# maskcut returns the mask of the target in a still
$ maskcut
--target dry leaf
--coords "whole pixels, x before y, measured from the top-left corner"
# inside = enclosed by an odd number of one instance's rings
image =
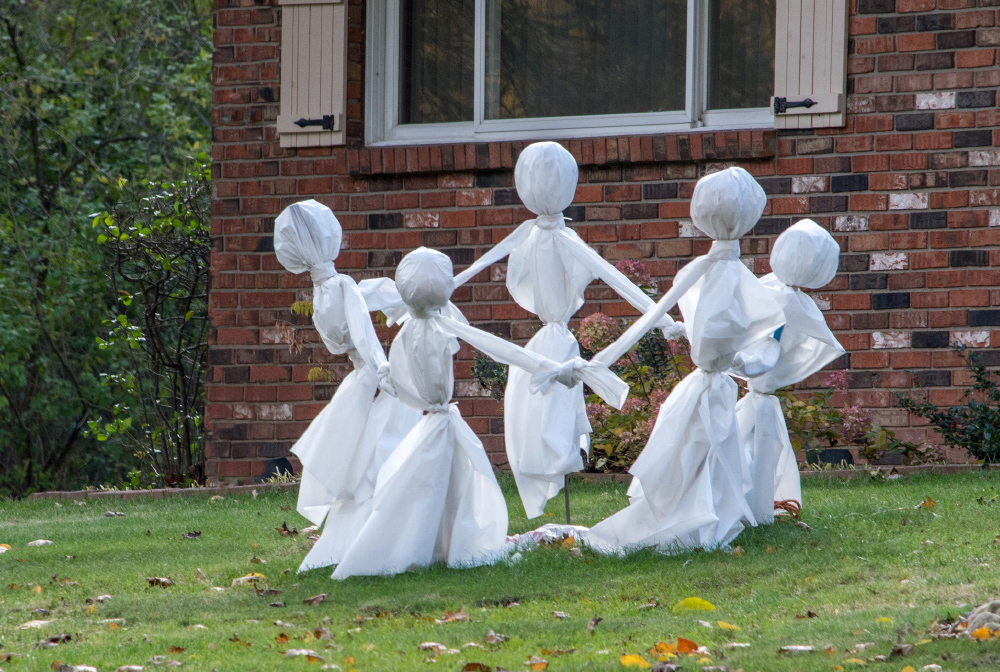
[[[448,648],[446,645],[436,642],[424,642],[418,645],[418,649],[424,651],[432,651],[434,655],[445,654],[458,654],[460,650]]]
[[[97,609],[96,605],[91,604],[86,610],[85,613],[88,615],[92,615],[96,613]]]
[[[28,542],[27,546],[32,547],[37,547],[54,544],[49,540],[41,539]]]
[[[595,614],[589,621],[587,625],[587,630],[592,636],[596,627],[603,619],[603,618]]]
[[[37,585],[32,588],[32,592],[38,593],[42,593],[42,587],[39,585]]]
[[[318,640],[326,640],[333,641],[333,635],[331,631],[326,628],[321,626],[313,631],[313,636]]]
[[[182,653],[186,651],[186,647],[171,646],[168,650],[168,653]]]
[[[455,612],[446,610],[442,618],[440,619],[435,619],[436,624],[445,624],[460,621],[472,621],[471,616],[466,611],[464,605],[459,611]]]
[[[930,497],[926,495],[924,500],[913,507],[915,509],[930,509],[936,507],[936,502]]]
[[[770,554],[775,554],[777,551],[776,547],[767,546],[765,550],[765,553]]]
[[[234,643],[239,644],[245,647],[250,647],[251,643],[247,641],[241,639],[234,633],[233,637],[227,640]]]
[[[625,667],[630,667],[647,668],[651,666],[643,657],[637,654],[627,654],[621,656],[619,659],[620,664]]]
[[[980,641],[985,641],[991,639],[991,631],[987,626],[983,626],[970,633],[970,637],[975,640]]]
[[[691,611],[710,611],[715,610],[715,606],[703,599],[698,597],[690,597],[682,600],[675,604],[672,608],[673,613],[681,613]]]
[[[735,625],[722,621],[717,621],[719,627],[725,630],[734,631],[739,631],[742,629]]]
[[[263,589],[255,588],[256,594],[261,597],[268,597],[282,594],[282,590],[272,589]]]
[[[33,620],[20,624],[22,625],[17,626],[19,630],[23,630],[39,628],[43,627],[53,621],[47,620]]]
[[[294,527],[290,528],[287,526],[287,522],[283,522],[283,526],[279,528],[275,528],[281,536],[289,537],[298,535],[298,530]]]
[[[307,598],[303,600],[303,604],[310,606],[317,606],[325,600],[330,595],[323,593]]]
[[[890,624],[894,623],[893,619],[888,617],[879,617],[876,622],[882,624]]]
[[[647,602],[639,606],[638,609],[641,610],[651,609],[660,607],[659,601],[651,598]]]
[[[113,631],[119,631],[120,629],[120,625],[116,623],[108,623],[108,628]]]
[[[662,641],[657,643],[647,652],[651,655],[658,656],[675,656],[677,653],[677,648],[675,644],[663,642]]]
[[[304,534],[307,535],[318,531],[320,527],[316,525],[312,525],[307,527],[300,530],[300,534]]]
[[[247,585],[259,580],[266,580],[266,575],[254,572],[232,580],[231,587],[235,587],[243,585]]]
[[[314,651],[310,649],[290,649],[285,652],[285,656],[290,658],[297,657],[306,657],[308,662],[319,662],[325,660]]]
[[[164,577],[147,577],[146,579],[150,587],[159,586],[163,588],[166,588],[175,584],[171,579]]]
[[[778,652],[780,653],[797,654],[810,653],[815,651],[814,647],[810,645],[787,645],[781,647]]]
[[[530,667],[530,669],[536,672],[540,672],[547,669],[548,665],[548,661],[538,656],[533,655],[523,664]]]
[[[835,655],[836,651],[835,647],[831,644],[830,644],[822,648],[824,654],[829,655]]]
[[[116,668],[115,672],[143,672],[144,668],[143,666],[135,665],[123,665]]]
[[[291,505],[283,505],[279,508],[281,508],[281,510],[286,512],[291,511]]]
[[[481,663],[477,662],[469,662],[462,668],[463,672],[491,672],[491,668]]]
[[[689,654],[697,652],[699,650],[699,646],[694,641],[679,637],[678,636],[676,647],[678,653],[685,654]]]
[[[552,614],[558,619],[562,620],[570,618],[569,614],[565,612],[559,611],[553,611]]]
[[[508,637],[504,635],[496,633],[491,629],[483,639],[484,643],[493,645],[500,644],[508,640]]]
[[[182,537],[188,539],[198,539],[202,535],[202,531],[194,531],[190,532],[186,532],[182,534]]]
[[[275,637],[275,641],[280,645],[288,642],[290,638],[287,634],[283,633],[279,633],[279,635]]]
[[[730,555],[737,557],[742,557],[745,553],[744,549],[740,546],[738,546],[729,551]]]
[[[199,568],[196,568],[196,578],[199,580],[208,580],[208,576]]]
[[[266,564],[266,561],[262,559],[255,555],[254,555],[250,561],[251,564]]]

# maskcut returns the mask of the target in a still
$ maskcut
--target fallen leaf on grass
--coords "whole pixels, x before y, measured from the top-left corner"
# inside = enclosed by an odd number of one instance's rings
[[[652,672],[677,672],[683,668],[680,665],[672,662],[666,661],[660,661],[653,667]]]
[[[564,620],[570,618],[570,616],[568,613],[561,611],[553,611],[552,613],[556,618],[560,620]]]
[[[264,560],[255,555],[254,555],[250,561],[251,564],[266,564],[266,560]]]
[[[307,527],[300,530],[300,534],[307,535],[318,531],[320,527],[316,525],[312,525]]]
[[[627,654],[621,656],[619,659],[620,664],[625,667],[630,667],[647,668],[652,666],[643,657],[637,654]]]
[[[835,647],[831,644],[830,644],[822,648],[824,654],[829,655],[835,655],[836,651]]]
[[[303,604],[309,606],[317,606],[325,600],[330,595],[323,593],[307,598],[303,600]]]
[[[594,615],[589,621],[587,625],[587,631],[593,636],[596,626],[604,619],[598,615]]]
[[[265,588],[266,589],[255,588],[256,594],[260,597],[267,597],[274,596],[282,594],[281,590]]]
[[[123,665],[116,668],[115,672],[143,672],[144,667],[139,665]]]
[[[282,526],[278,528],[275,528],[281,536],[289,537],[298,535],[298,530],[294,527],[290,528],[287,526],[287,522],[283,522]]]
[[[52,545],[53,543],[52,541],[43,539],[40,539],[28,542],[27,546],[32,547],[38,547],[48,545]]]
[[[547,669],[549,664],[548,661],[538,656],[533,655],[523,664],[530,667],[530,669],[536,672],[540,672]]]
[[[706,621],[696,619],[696,623],[697,623],[702,626],[710,629],[713,627],[712,624]]]
[[[234,643],[239,644],[245,647],[250,647],[252,644],[249,642],[241,639],[234,633],[233,637],[227,640]]]
[[[319,627],[313,631],[313,636],[318,640],[326,640],[333,641],[333,635],[331,631],[324,627]]]
[[[291,505],[282,505],[280,508],[281,510],[286,512],[291,511]]]
[[[491,672],[491,668],[488,666],[478,662],[469,662],[462,668],[463,672]]]
[[[729,551],[730,555],[737,557],[742,557],[745,553],[744,549],[740,546],[738,546]]]
[[[182,653],[186,651],[186,647],[171,646],[168,650],[168,653],[172,654],[175,653]]]
[[[925,496],[924,500],[913,507],[915,509],[930,509],[936,507],[936,502],[930,496]]]
[[[908,665],[901,670],[901,672],[916,672],[915,667],[911,666]]]
[[[126,514],[122,512],[108,511],[106,511],[105,516],[106,517],[125,517]]]
[[[290,649],[284,652],[285,656],[290,658],[299,657],[305,657],[308,662],[324,662],[323,658],[313,650],[309,649]]]
[[[856,665],[865,666],[867,665],[867,661],[857,658],[848,658],[843,662]]]
[[[980,641],[985,641],[991,639],[991,631],[987,626],[983,626],[970,633],[970,637],[975,640]]]
[[[647,650],[650,655],[657,656],[676,656],[677,652],[676,644],[659,641],[653,647]]]
[[[509,638],[504,635],[496,633],[491,629],[483,639],[484,643],[493,645],[500,644],[507,641]]]
[[[170,579],[166,577],[147,577],[146,579],[150,587],[158,586],[164,588],[174,585],[174,582]]]
[[[803,521],[799,520],[795,522],[795,526],[807,532],[812,530],[812,528],[807,524]]]
[[[276,642],[280,645],[288,642],[290,638],[287,634],[283,633],[279,633],[279,635],[274,638]]]
[[[42,587],[39,585],[37,585],[32,588],[32,592],[39,593],[43,592],[42,591]]]
[[[675,604],[672,608],[673,613],[682,613],[690,611],[710,611],[715,610],[715,606],[703,599],[698,597],[690,597],[682,600]]]
[[[810,653],[815,651],[814,647],[810,645],[788,645],[780,647],[779,653],[796,654]]]
[[[876,622],[880,624],[886,624],[886,625],[894,623],[893,619],[892,619],[888,617],[879,617]]]
[[[750,648],[751,644],[747,642],[730,642],[723,647],[726,649],[731,649]]]
[[[775,554],[777,551],[776,547],[773,547],[770,546],[766,547],[765,552],[767,554]]]
[[[418,645],[418,649],[422,651],[432,651],[434,655],[445,654],[459,654],[459,649],[452,649],[441,643],[427,641],[429,642],[424,642]]]
[[[735,631],[740,631],[741,629],[740,627],[723,621],[717,621],[719,627],[724,630]]]
[[[120,626],[118,623],[114,623],[112,622],[113,623],[108,623],[108,628],[113,631],[118,631],[120,630]]]
[[[914,652],[915,648],[914,644],[905,644],[897,643],[892,648],[889,657],[890,659],[898,657],[906,657],[910,655]]]
[[[472,621],[471,617],[467,612],[464,606],[459,611],[455,612],[446,610],[441,619],[435,619],[436,624],[444,624],[461,621]]]
[[[90,604],[97,603],[101,603],[108,602],[114,598],[110,595],[105,594],[90,598],[85,599],[85,603]]]
[[[697,652],[700,648],[694,641],[679,637],[678,636],[676,645],[678,653],[685,654],[691,654]]]
[[[17,626],[19,630],[23,630],[39,628],[43,627],[53,621],[47,620],[32,620],[21,624]]]
[[[202,531],[194,531],[190,532],[186,532],[182,534],[183,538],[192,540],[197,539],[202,535]]]
[[[647,602],[643,604],[638,607],[639,610],[644,610],[656,608],[660,607],[659,601],[652,598],[650,598]]]
[[[179,667],[183,665],[181,661],[167,659],[165,656],[151,656],[147,662],[148,663],[156,666],[175,667]]]
[[[71,635],[65,633],[63,634],[51,636],[35,645],[35,648],[43,649],[54,648],[63,643],[71,641]]]
[[[209,577],[199,568],[196,568],[196,579],[201,580],[208,580]]]
[[[800,614],[796,614],[794,618],[801,620],[809,618],[816,618],[817,614],[811,610],[806,612],[804,615]]]
[[[266,580],[266,576],[259,573],[253,572],[237,578],[233,579],[231,583],[231,587],[235,587],[243,585],[247,585],[259,580]]]

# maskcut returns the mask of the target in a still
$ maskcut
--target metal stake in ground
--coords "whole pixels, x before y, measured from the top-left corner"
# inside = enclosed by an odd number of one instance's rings
[[[565,500],[566,520],[566,524],[571,525],[570,508],[569,485],[569,476],[567,473],[564,477],[564,496]]]

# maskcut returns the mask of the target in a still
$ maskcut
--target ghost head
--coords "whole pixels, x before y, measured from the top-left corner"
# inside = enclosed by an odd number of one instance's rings
[[[403,302],[410,308],[420,311],[428,311],[442,308],[447,304],[454,290],[453,267],[450,258],[440,252],[421,246],[404,256],[397,268],[395,282]]]
[[[805,219],[791,226],[778,237],[771,252],[770,263],[775,276],[783,283],[790,286],[817,289],[826,285],[834,278],[838,267],[840,247],[829,233],[811,220]]]
[[[312,199],[289,205],[275,220],[274,243],[275,252],[280,263],[292,273],[301,273],[328,263],[337,258],[339,254],[342,240],[342,228],[334,213],[327,207]]]
[[[692,220],[695,226],[714,240],[737,240],[750,231],[759,219],[766,204],[766,196],[762,188],[746,170],[738,167],[732,167],[727,169],[701,178],[696,184],[690,206]]]
[[[578,167],[572,155],[560,144],[549,141],[534,143],[525,148],[518,157],[515,169],[515,183],[518,194],[526,207],[537,215],[559,215],[570,205],[574,197],[578,179]]]

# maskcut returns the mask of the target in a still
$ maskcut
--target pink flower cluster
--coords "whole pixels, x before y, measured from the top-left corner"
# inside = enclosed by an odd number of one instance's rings
[[[861,443],[864,436],[871,428],[872,422],[872,411],[869,409],[857,405],[853,406],[845,407],[842,413],[842,437],[846,444],[856,444]]]
[[[588,419],[592,426],[594,426],[606,421],[611,411],[609,407],[601,403],[588,403],[586,406],[586,411]]]
[[[851,380],[850,374],[845,370],[839,370],[830,374],[827,378],[826,385],[840,392],[845,392],[848,390]]]
[[[639,261],[628,259],[623,259],[616,264],[615,268],[628,278],[631,282],[640,287],[653,285],[653,281],[645,266]]]
[[[580,324],[577,335],[581,345],[588,350],[597,351],[602,349],[614,341],[622,333],[618,321],[600,312],[597,312],[583,319]]]

